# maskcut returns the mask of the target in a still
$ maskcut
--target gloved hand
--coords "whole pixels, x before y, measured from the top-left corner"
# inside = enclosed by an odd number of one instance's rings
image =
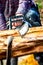
[[[13,29],[17,28],[21,26],[23,22],[22,23],[23,18],[22,14],[16,14],[16,15],[9,18],[7,25],[7,29],[9,29],[9,22],[10,23],[13,25],[10,25],[11,28],[12,26],[12,30]]]
[[[9,25],[10,23],[9,28],[9,29],[13,28],[14,30],[15,28],[18,29],[19,33],[22,35],[23,35],[27,32],[29,27],[28,26],[28,22],[26,21],[25,20],[23,15],[19,16],[14,16],[9,19]],[[12,26],[11,24],[12,22]]]
[[[12,28],[15,28],[21,26],[23,22],[22,23],[21,16],[23,19],[22,14],[16,14],[14,19],[17,19],[13,22],[12,23]]]
[[[23,14],[18,14],[16,15],[21,17],[18,19],[22,19],[21,20],[22,25],[19,27],[19,32],[21,36],[22,36],[26,34],[29,28],[28,22],[26,21]]]

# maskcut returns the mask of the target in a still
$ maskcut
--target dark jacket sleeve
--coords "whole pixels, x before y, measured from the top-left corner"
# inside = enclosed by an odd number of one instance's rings
[[[30,9],[33,4],[35,5],[33,1],[34,0],[19,0],[19,5],[18,9],[16,13],[19,14],[17,13],[25,14],[28,10],[29,9]]]

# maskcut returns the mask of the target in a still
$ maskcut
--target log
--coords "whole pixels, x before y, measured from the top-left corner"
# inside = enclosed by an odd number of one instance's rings
[[[0,36],[10,36],[8,35],[20,36],[19,31],[15,29],[16,30],[7,30],[3,31],[5,30],[0,31]],[[26,35],[30,33],[36,32],[40,32],[43,31],[43,26],[41,27],[35,27],[29,28],[29,29]]]
[[[37,52],[40,53],[38,52],[43,52],[43,26],[41,27],[37,27],[29,28],[28,32],[23,36],[20,35],[18,30],[6,30],[0,31],[0,59],[6,58],[6,54],[7,46],[7,40],[8,36],[13,36],[12,47],[12,57],[20,56],[23,55]]]

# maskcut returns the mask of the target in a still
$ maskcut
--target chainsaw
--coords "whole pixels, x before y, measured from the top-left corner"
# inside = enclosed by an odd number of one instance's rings
[[[28,22],[26,22],[23,18],[23,16],[13,16],[9,18],[9,23],[7,27],[9,27],[9,30],[13,29],[12,28],[12,22],[16,22],[20,21],[24,24],[20,25],[22,26],[16,27],[16,30],[17,28],[21,36],[23,36],[27,33],[29,26],[28,27]],[[7,39],[7,49],[8,47],[7,52],[6,58],[7,60],[7,65],[11,65],[11,57],[12,47],[12,43],[13,37],[11,36],[10,35]],[[17,65],[17,61],[16,61],[18,58],[15,59],[15,65]]]
[[[22,22],[22,25],[15,27],[16,30],[17,28],[21,36],[25,35],[29,28],[27,20],[26,22],[23,15],[21,16],[14,16],[10,17],[8,23],[10,24],[7,25],[7,29],[9,26],[9,29],[12,29],[12,23],[15,22],[19,22],[17,21]]]

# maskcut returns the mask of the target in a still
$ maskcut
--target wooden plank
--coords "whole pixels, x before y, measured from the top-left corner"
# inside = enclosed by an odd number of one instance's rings
[[[6,30],[0,31],[0,36],[7,36],[11,35],[18,36],[20,35],[18,30],[14,29],[16,30]],[[29,34],[30,33],[40,31],[38,32],[43,31],[43,26],[41,27],[35,27],[29,28],[28,32],[26,33]]]
[[[5,58],[6,58],[6,54],[7,46],[7,40],[8,36],[13,36],[12,47],[12,57],[19,56],[31,53],[39,52],[43,52],[43,27],[32,27],[34,28],[29,28],[29,29],[26,35],[24,36],[20,36],[19,32],[17,31],[19,30],[6,30],[0,31],[0,59]]]
[[[43,52],[43,46],[41,45],[37,45],[39,46],[32,47],[28,48],[30,47],[20,50],[14,51],[12,51],[12,57],[17,57],[18,56],[19,57],[24,55],[36,53]],[[0,54],[0,60],[3,59],[7,58],[6,57],[6,52],[4,50],[4,52]]]

